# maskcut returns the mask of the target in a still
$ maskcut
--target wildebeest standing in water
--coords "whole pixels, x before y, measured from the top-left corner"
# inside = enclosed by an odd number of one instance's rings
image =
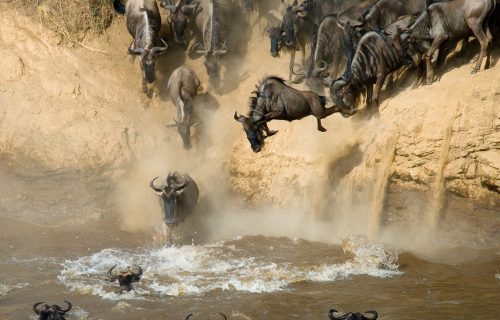
[[[377,320],[378,318],[378,313],[375,311],[367,311],[363,313],[355,312],[354,314],[353,312],[343,313],[338,312],[337,310],[331,309],[328,314],[330,320]]]
[[[142,277],[143,271],[141,267],[137,265],[135,265],[137,272],[133,272],[129,266],[126,270],[119,271],[117,274],[113,274],[113,270],[115,269],[116,265],[115,265],[108,270],[108,281],[113,282],[118,281],[120,288],[121,292],[126,291],[131,291],[133,288],[132,284],[139,281]]]
[[[161,28],[161,19],[158,7],[155,0],[128,0],[125,7],[126,21],[127,28],[130,34],[133,38],[128,50],[129,54],[140,56],[140,64],[143,76],[142,87],[144,93],[148,93],[148,84],[155,82],[155,68],[157,60],[157,56],[167,51],[168,47],[165,41],[158,36]],[[120,7],[115,0],[115,7],[121,12]]]
[[[191,127],[197,124],[192,122],[194,104],[194,100],[200,86],[200,80],[194,71],[184,66],[182,66],[173,71],[167,85],[170,95],[171,101],[176,105],[177,111],[177,116],[173,124],[169,125],[169,127],[176,127],[183,141],[183,145],[185,149],[190,149],[191,147],[190,133]]]
[[[67,303],[67,308],[63,310],[60,306],[56,305],[49,305],[43,303],[45,302],[39,302],[34,304],[33,307],[33,311],[39,316],[37,320],[65,320],[65,319],[64,315],[71,310],[72,306],[70,302],[65,300],[66,305]],[[44,304],[43,308],[38,308],[38,306],[42,304]]]
[[[341,110],[336,107],[326,108],[326,98],[318,95],[310,91],[300,91],[286,85],[284,79],[274,76],[268,76],[262,80],[255,91],[255,97],[250,98],[250,109],[249,117],[240,116],[235,112],[234,119],[242,124],[253,151],[257,153],[261,151],[265,138],[269,136],[273,135],[277,132],[269,130],[267,123],[272,120],[284,120],[289,121],[298,120],[310,115],[312,115],[317,118],[317,129],[323,133],[327,130],[321,125],[321,119]],[[263,135],[265,130],[266,136]]]
[[[163,224],[163,234],[167,239],[167,244],[172,244],[173,230],[175,226],[184,221],[187,217],[193,213],[197,205],[199,194],[198,186],[192,178],[187,174],[181,174],[177,172],[168,174],[164,186],[160,187],[155,187],[154,182],[158,177],[154,178],[150,183],[150,186],[156,194],[160,196],[160,202],[163,213],[163,217],[165,224]]]
[[[413,62],[406,49],[402,46],[400,29],[396,34],[391,36],[372,31],[365,34],[360,40],[355,52],[351,65],[348,65],[343,77],[333,82],[330,88],[330,93],[335,105],[341,108],[344,113],[352,115],[358,111],[355,108],[364,90],[366,90],[366,100],[370,113],[378,114],[379,95],[387,75],[406,64],[412,64]]]
[[[427,84],[433,83],[434,73],[431,62],[434,53],[446,40],[461,39],[474,35],[479,42],[481,49],[479,57],[476,64],[472,70],[472,74],[478,72],[481,68],[484,57],[487,57],[485,68],[489,68],[490,64],[490,56],[488,51],[489,45],[492,40],[492,36],[489,22],[497,4],[497,0],[459,0],[451,1],[427,0],[427,6],[415,23],[410,29],[412,30],[421,23],[426,23],[427,27],[423,34],[412,33],[411,37],[424,38],[428,35],[434,40],[425,55],[427,74]]]

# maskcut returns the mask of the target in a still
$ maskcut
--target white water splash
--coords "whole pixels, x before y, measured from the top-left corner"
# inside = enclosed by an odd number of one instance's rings
[[[266,261],[264,257],[247,256],[244,251],[223,243],[201,246],[165,247],[157,249],[131,251],[114,249],[106,249],[89,256],[82,257],[74,261],[68,260],[62,264],[63,268],[58,278],[63,283],[71,290],[112,300],[133,299],[147,299],[151,297],[199,295],[215,290],[230,290],[257,293],[273,292],[287,289],[291,284],[303,281],[334,281],[360,275],[367,275],[375,277],[388,277],[400,274],[397,270],[397,255],[385,252],[382,245],[373,244],[354,238],[348,241],[353,258],[339,264],[315,264],[296,266],[291,262],[284,261],[278,262]],[[136,290],[122,294],[116,293],[117,285],[105,282],[107,270],[114,264],[118,264],[118,270],[134,263],[143,266],[144,272],[142,280],[134,285]]]

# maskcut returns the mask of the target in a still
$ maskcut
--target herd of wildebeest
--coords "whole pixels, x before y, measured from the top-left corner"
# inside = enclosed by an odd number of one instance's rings
[[[272,120],[298,120],[310,115],[317,117],[317,130],[325,132],[320,120],[337,112],[347,118],[358,112],[359,105],[365,100],[368,116],[377,116],[380,93],[388,75],[399,72],[414,72],[429,85],[435,80],[434,69],[442,66],[460,40],[463,48],[469,47],[471,36],[478,40],[480,49],[471,73],[479,72],[486,57],[485,68],[490,68],[493,39],[498,42],[497,34],[500,30],[500,0],[271,0],[160,0],[160,6],[168,12],[168,30],[174,42],[203,57],[209,80],[209,89],[217,89],[221,84],[221,66],[227,53],[236,45],[228,41],[229,30],[237,28],[233,9],[248,12],[280,22],[274,25],[269,24],[266,30],[270,39],[270,54],[275,58],[285,51],[291,52],[288,81],[276,76],[266,76],[259,82],[249,98],[250,111],[247,116],[234,114],[234,119],[241,123],[253,151],[260,152],[266,138],[278,133],[269,128],[267,123]],[[144,93],[149,93],[148,85],[154,83],[157,56],[168,51],[167,42],[159,37],[162,26],[160,11],[156,0],[114,0],[113,5],[117,12],[126,16],[126,26],[132,38],[127,53],[139,57],[143,77],[142,86]],[[198,184],[187,174],[170,172],[162,186],[155,186],[156,177],[150,184],[151,189],[159,196],[164,217],[163,232],[167,242],[171,245],[173,228],[184,220],[196,209],[199,195]],[[193,121],[194,103],[201,83],[197,75],[187,66],[179,66],[170,76],[167,87],[172,101],[177,107],[177,119],[169,126],[177,128],[185,149],[191,149],[190,128],[198,123]],[[116,265],[108,270],[108,281],[119,283],[120,292],[133,290],[132,283],[140,281],[143,271],[139,265],[115,272]],[[38,302],[32,307],[41,320],[62,320],[72,306],[67,300],[67,308]],[[374,320],[378,318],[377,312],[353,313],[340,313],[333,309],[327,314],[331,320]],[[295,55],[297,51],[302,52],[301,72],[296,71]],[[300,91],[290,85],[305,82],[312,91]],[[327,87],[333,106],[327,107],[328,99],[320,93]],[[267,10],[269,2],[280,2],[280,9]]]

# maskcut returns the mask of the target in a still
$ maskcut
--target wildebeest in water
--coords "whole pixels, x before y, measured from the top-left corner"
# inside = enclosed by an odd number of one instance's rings
[[[173,230],[175,226],[184,221],[187,217],[193,213],[197,205],[199,194],[199,190],[195,181],[187,174],[181,174],[177,172],[173,172],[168,174],[164,185],[160,187],[155,187],[154,182],[158,177],[155,178],[150,182],[150,186],[156,194],[160,196],[160,202],[163,214],[164,224],[162,225],[163,229],[163,234],[167,240],[167,244],[172,244]]]
[[[57,305],[48,305],[43,302],[38,302],[33,305],[33,310],[38,316],[38,320],[65,320],[64,315],[71,310],[72,306],[71,302],[64,300],[67,305],[66,310]],[[37,307],[42,304],[45,304],[41,308]]]
[[[341,313],[334,309],[331,309],[328,314],[330,320],[377,320],[378,318],[378,313],[375,311],[367,311],[363,313],[355,312],[353,312]]]
[[[286,85],[284,80],[276,76],[268,76],[261,81],[254,92],[255,96],[250,98],[250,112],[248,117],[238,115],[236,111],[234,119],[242,124],[253,151],[257,153],[261,151],[265,138],[275,134],[277,131],[272,131],[268,128],[267,123],[272,120],[284,120],[289,121],[298,120],[310,115],[312,115],[317,118],[317,129],[323,133],[327,130],[321,125],[321,119],[342,110],[336,107],[326,108],[326,97],[318,95],[310,91],[300,91]],[[265,130],[266,136],[263,135]]]
[[[127,291],[131,291],[133,288],[132,284],[139,281],[142,277],[143,271],[141,267],[137,265],[135,265],[136,272],[133,271],[130,266],[125,270],[120,271],[116,274],[112,272],[116,268],[116,264],[108,270],[108,281],[113,282],[118,281],[120,288],[120,292]]]
[[[177,116],[173,124],[167,126],[177,128],[178,132],[182,139],[184,148],[189,150],[191,147],[191,141],[190,137],[191,131],[191,127],[196,125],[199,123],[193,122],[194,101],[201,83],[197,75],[190,69],[184,66],[182,66],[173,71],[167,85],[170,95],[171,101],[176,105],[177,111]]]

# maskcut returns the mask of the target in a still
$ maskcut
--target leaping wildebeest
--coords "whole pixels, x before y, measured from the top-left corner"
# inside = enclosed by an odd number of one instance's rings
[[[143,76],[142,87],[144,93],[148,93],[148,84],[155,82],[155,68],[157,60],[157,56],[167,51],[168,47],[167,43],[158,36],[161,28],[161,18],[156,0],[128,0],[125,7],[126,21],[127,28],[133,39],[128,49],[128,53],[132,55],[138,55],[140,58],[140,64]]]
[[[176,127],[183,141],[183,145],[185,149],[191,149],[191,144],[190,135],[191,127],[198,124],[192,121],[194,105],[194,100],[200,86],[200,80],[194,71],[184,66],[182,66],[173,71],[167,85],[170,95],[171,101],[176,105],[177,111],[177,116],[173,124],[168,125],[168,127]]]
[[[150,183],[150,186],[156,194],[160,196],[160,202],[163,213],[163,217],[165,224],[163,224],[163,234],[166,236],[168,244],[172,244],[173,230],[175,226],[184,221],[187,217],[193,213],[197,205],[199,194],[199,190],[195,181],[187,174],[181,174],[177,172],[169,173],[165,181],[165,185],[160,187],[155,187],[154,182],[158,177],[154,178]]]
[[[139,281],[142,277],[143,271],[141,267],[137,265],[133,266],[136,268],[137,272],[132,271],[130,266],[125,270],[120,271],[114,275],[113,271],[116,267],[116,264],[108,270],[108,281],[113,282],[118,281],[120,288],[121,292],[126,291],[131,291],[133,288],[132,284]]]
[[[317,129],[323,133],[327,130],[321,125],[321,119],[325,118],[336,112],[340,112],[341,109],[334,107],[326,108],[326,97],[318,95],[310,91],[300,91],[291,87],[286,85],[284,80],[276,76],[268,76],[261,81],[254,92],[256,96],[249,98],[250,112],[248,117],[239,115],[235,111],[234,119],[242,124],[253,151],[257,153],[261,151],[265,138],[273,135],[277,132],[269,129],[266,123],[272,120],[284,120],[289,121],[298,120],[310,115],[313,115],[317,120]],[[265,130],[266,136],[263,135]]]
[[[72,304],[68,301],[64,300],[67,305],[66,310],[57,305],[48,305],[43,302],[38,302],[33,305],[33,310],[38,316],[38,320],[65,320],[65,314],[71,310]],[[41,308],[37,307],[42,304],[45,304]]]
[[[486,70],[490,65],[490,56],[488,50],[489,45],[492,40],[492,36],[489,21],[494,12],[497,4],[496,0],[456,0],[452,1],[436,0],[427,0],[426,4],[426,8],[416,22],[409,28],[412,30],[421,23],[427,23],[427,29],[422,36],[417,33],[412,33],[410,37],[423,38],[429,35],[433,40],[431,45],[425,55],[427,74],[427,84],[432,83],[434,76],[431,60],[435,52],[446,40],[463,39],[470,36],[474,36],[479,41],[481,49],[479,57],[475,65],[472,70],[472,74],[478,72],[481,68],[484,57],[487,58],[485,66]]]
[[[378,318],[378,313],[375,311],[367,311],[363,313],[355,312],[341,313],[334,309],[330,309],[328,315],[330,320],[377,320]]]

